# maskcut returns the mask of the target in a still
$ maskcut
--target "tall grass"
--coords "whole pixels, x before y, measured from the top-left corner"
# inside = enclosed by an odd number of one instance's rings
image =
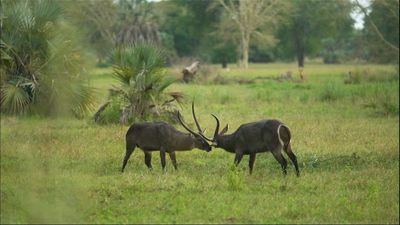
[[[338,100],[344,96],[344,91],[341,85],[339,85],[333,82],[328,82],[322,86],[319,96],[319,100],[324,101],[334,101]]]

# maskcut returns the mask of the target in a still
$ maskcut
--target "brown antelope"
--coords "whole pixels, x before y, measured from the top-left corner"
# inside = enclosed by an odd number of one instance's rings
[[[286,175],[287,162],[282,153],[282,148],[293,163],[295,167],[297,176],[301,175],[300,174],[296,157],[291,148],[291,134],[289,128],[284,124],[278,120],[273,119],[269,120],[263,120],[255,122],[243,124],[234,132],[231,134],[225,134],[228,129],[228,125],[219,132],[220,123],[218,119],[215,115],[211,114],[216,119],[216,126],[213,139],[205,137],[202,133],[198,133],[205,139],[212,142],[211,146],[221,148],[227,151],[235,154],[234,162],[237,167],[244,155],[249,155],[249,169],[251,174],[252,172],[257,153],[260,153],[270,151],[278,162],[280,163],[284,175]],[[194,120],[199,131],[202,131],[195,115],[194,106],[192,102],[192,112]]]
[[[186,126],[182,120],[180,113],[178,111],[178,119],[181,124],[189,133],[184,133],[178,130],[168,123],[162,122],[153,122],[135,123],[129,128],[126,134],[126,153],[123,162],[121,172],[123,172],[129,158],[136,147],[138,147],[143,150],[145,158],[144,160],[146,165],[150,170],[152,169],[151,160],[153,151],[160,151],[162,169],[165,170],[166,162],[165,155],[168,153],[175,169],[177,170],[177,164],[175,155],[175,151],[187,151],[196,148],[207,151],[207,152],[211,151],[211,147],[202,135],[193,131]]]

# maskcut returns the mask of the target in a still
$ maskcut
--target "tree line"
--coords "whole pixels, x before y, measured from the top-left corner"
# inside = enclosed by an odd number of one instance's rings
[[[387,63],[398,62],[399,24],[399,0],[371,0],[369,7],[364,7],[354,0],[295,0],[291,1],[269,0],[171,0],[167,1],[121,0],[117,1],[107,0],[90,0],[88,1],[65,1],[64,6],[67,13],[72,19],[87,35],[89,44],[96,52],[100,63],[106,60],[109,48],[124,43],[142,40],[151,40],[167,49],[169,64],[183,57],[196,57],[206,62],[219,64],[236,63],[244,67],[248,67],[248,62],[296,61],[303,68],[305,58],[321,57],[325,63],[338,63],[352,61]],[[352,12],[363,13],[364,9],[366,14],[364,29],[354,29],[355,20],[350,16]],[[396,52],[390,45],[397,47]]]
[[[1,30],[0,49],[1,112],[12,114],[38,114],[46,116],[65,114],[71,114],[80,117],[94,109],[95,92],[90,84],[86,68],[94,54],[98,65],[114,65],[114,75],[120,80],[120,86],[110,91],[109,101],[119,103],[107,107],[117,109],[117,118],[125,123],[134,115],[145,118],[150,113],[157,115],[174,109],[169,103],[180,100],[180,93],[163,94],[163,90],[174,81],[164,77],[164,66],[175,63],[182,58],[189,57],[208,63],[217,63],[225,66],[229,63],[237,63],[246,69],[248,62],[269,62],[281,60],[296,61],[300,67],[304,67],[305,58],[320,57],[326,63],[337,63],[354,61],[389,63],[399,63],[399,0],[371,0],[368,7],[363,6],[356,0],[293,0],[289,1],[273,0],[179,0],[157,1],[135,0],[1,0],[0,25]],[[350,14],[354,9],[365,16],[365,27],[360,30],[354,29],[354,22]]]

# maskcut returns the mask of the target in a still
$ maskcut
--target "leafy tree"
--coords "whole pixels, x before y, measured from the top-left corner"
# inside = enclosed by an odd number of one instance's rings
[[[1,56],[0,60],[1,68],[1,112],[15,114],[36,113],[47,115],[73,113],[79,117],[92,108],[94,99],[91,88],[87,85],[82,65],[83,55],[79,48],[78,39],[70,34],[77,33],[71,26],[61,20],[62,8],[54,1],[37,1],[20,0],[16,1],[2,1],[1,35],[0,46]]]
[[[368,8],[363,7],[358,1],[355,1],[356,6],[365,16],[365,20],[364,33],[366,41],[366,46],[369,52],[369,59],[376,62],[399,62],[399,0],[374,0]]]
[[[65,12],[65,17],[81,30],[86,38],[86,42],[95,52],[97,56],[99,64],[102,64],[109,57],[110,51],[114,46],[116,38],[117,7],[112,0],[76,0],[72,1],[68,0],[62,0],[61,3]]]
[[[116,44],[120,44],[136,42],[143,41],[151,41],[155,43],[160,43],[160,37],[157,19],[154,12],[153,8],[153,4],[148,2],[144,0],[119,0],[117,3],[117,8],[118,6],[116,29],[117,27],[116,36]]]
[[[128,44],[117,47],[114,52],[114,70],[113,75],[119,81],[119,85],[110,89],[109,101],[99,109],[95,116],[96,121],[102,121],[101,113],[111,104],[111,108],[116,108],[118,111],[120,123],[124,123],[143,120],[152,115],[158,117],[165,113],[171,112],[175,109],[172,103],[179,100],[182,97],[180,93],[166,93],[165,91],[175,80],[166,76],[165,61],[165,53],[152,43],[144,42],[140,42],[135,44]]]
[[[235,28],[240,36],[240,44],[241,64],[244,68],[248,67],[250,45],[252,40],[256,38],[261,39],[264,43],[264,45],[272,44],[275,40],[272,36],[272,29],[280,22],[283,11],[286,9],[286,2],[275,0],[224,0],[219,0],[220,3],[229,15],[235,24]]]
[[[317,54],[320,50],[323,43],[320,41],[326,38],[333,38],[337,40],[341,34],[347,34],[351,32],[352,20],[350,16],[351,6],[349,2],[345,1],[333,1],[311,0],[294,0],[290,2],[292,7],[290,12],[289,19],[286,24],[279,29],[278,33],[278,37],[280,41],[277,54],[283,57],[289,58],[296,57],[299,67],[304,67],[305,56],[308,55],[312,56]]]
[[[173,47],[179,57],[196,56],[208,61],[210,58],[209,56],[214,42],[210,39],[210,33],[212,33],[219,18],[219,9],[209,8],[213,4],[213,0],[204,0],[200,1],[196,0],[173,0],[169,1],[162,1],[155,4],[159,18],[160,29],[163,34],[168,34],[173,42],[169,46]]]
[[[161,36],[156,15],[154,9],[154,3],[143,0],[120,0],[116,1],[110,0],[82,0],[72,1],[64,0],[63,3],[67,10],[67,14],[70,19],[86,33],[87,41],[96,52],[100,63],[108,59],[113,48],[118,45],[144,40],[159,43],[161,42]]]

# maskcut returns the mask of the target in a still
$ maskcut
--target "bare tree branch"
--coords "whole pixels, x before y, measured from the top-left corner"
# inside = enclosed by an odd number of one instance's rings
[[[360,4],[358,0],[355,0],[356,5],[358,6],[364,15],[367,20],[368,20],[372,27],[375,32],[384,44],[390,48],[391,49],[397,52],[399,51],[399,48],[393,44],[386,40],[386,39],[382,34],[379,29],[369,15],[366,8]]]

